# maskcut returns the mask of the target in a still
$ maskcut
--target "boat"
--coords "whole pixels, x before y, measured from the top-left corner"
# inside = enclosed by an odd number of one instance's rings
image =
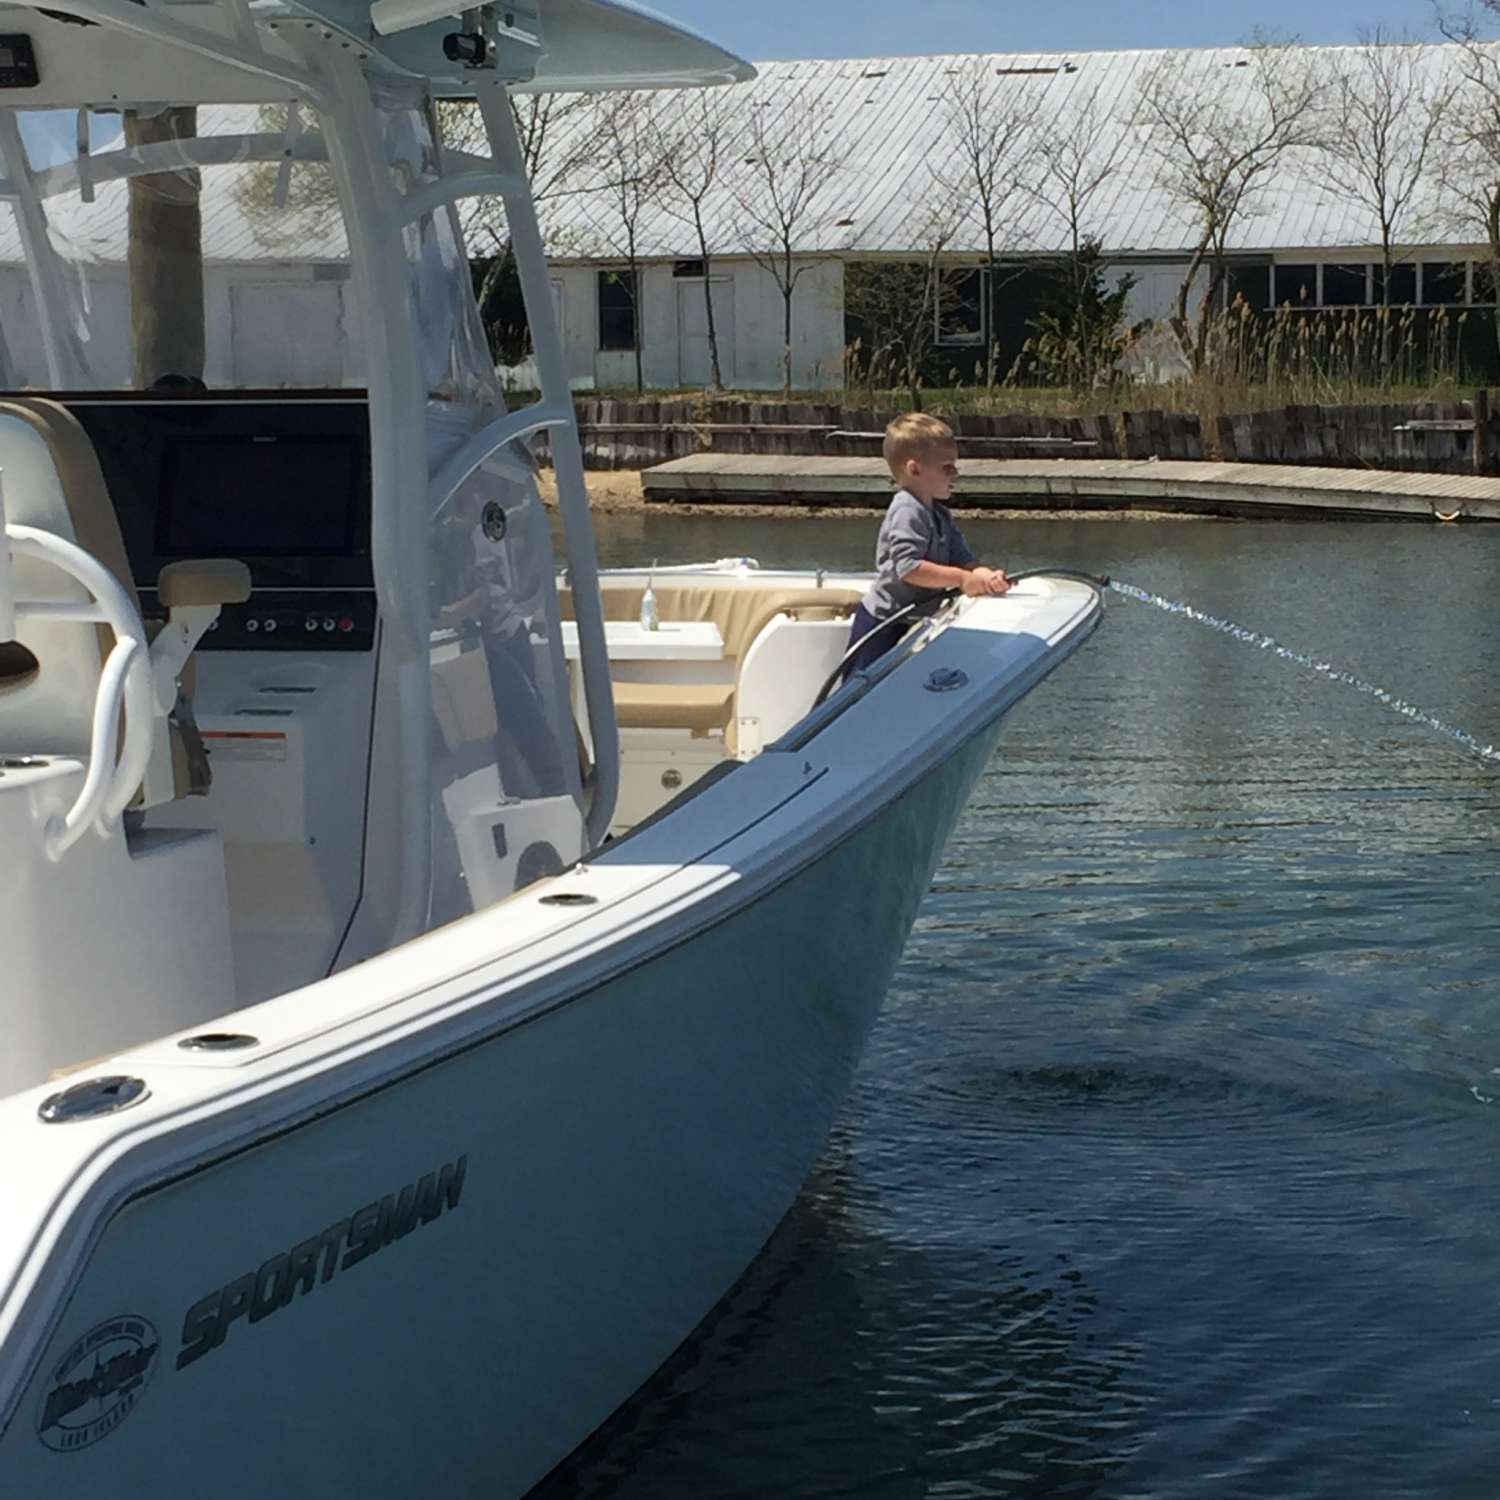
[[[741,1275],[791,1204],[822,1147],[953,823],[994,750],[1006,712],[1085,640],[1102,615],[1099,589],[1063,574],[1029,577],[1004,597],[944,603],[872,668],[839,682],[856,577],[728,560],[646,575],[598,570],[567,372],[512,102],[532,92],[730,85],[750,70],[710,41],[620,0],[519,0],[452,13],[434,0],[53,0],[0,13],[0,1161],[0,1485],[4,1495],[522,1495],[648,1380]],[[541,397],[507,411],[474,301],[463,211],[502,214],[531,328]],[[538,493],[532,438],[545,431],[557,474],[561,554]]]

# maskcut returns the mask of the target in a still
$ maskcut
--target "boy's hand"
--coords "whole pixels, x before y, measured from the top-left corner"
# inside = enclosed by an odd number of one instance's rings
[[[1005,594],[1011,587],[1010,581],[1002,570],[993,570],[983,567],[977,567],[969,571],[963,590],[965,594],[972,597],[997,596]]]

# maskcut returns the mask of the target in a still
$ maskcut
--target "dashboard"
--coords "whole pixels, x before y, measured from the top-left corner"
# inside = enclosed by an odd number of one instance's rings
[[[370,555],[371,488],[367,405],[359,394],[242,396],[174,393],[170,396],[93,393],[56,396],[79,419],[94,444],[118,517],[144,616],[161,618],[155,585],[162,566],[184,559],[226,557],[244,561],[252,572],[252,595],[244,605],[226,607],[198,650],[371,651],[375,642],[376,610]]]

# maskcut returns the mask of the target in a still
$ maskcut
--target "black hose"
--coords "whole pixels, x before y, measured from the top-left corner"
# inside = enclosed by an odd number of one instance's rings
[[[822,686],[813,704],[813,708],[819,707],[831,694],[841,679],[847,665],[869,642],[887,630],[912,616],[919,609],[927,608],[935,603],[944,604],[960,596],[961,590],[949,589],[936,596],[914,602],[878,624],[849,648]]]
[[[917,601],[883,621],[848,649],[821,688],[813,704],[814,709],[822,705],[838,685],[849,662],[875,637],[913,615],[915,611],[951,601],[961,596],[962,590],[949,589],[933,598]],[[1108,575],[1095,575],[1079,569],[1049,567],[1027,570],[1007,577],[1012,585],[1036,577],[1057,577],[1085,583],[1103,592],[1111,585]]]
[[[1094,575],[1083,570],[1058,567],[1047,567],[1029,570],[1013,575],[1007,575],[1012,584],[1036,577],[1057,577],[1085,583],[1101,591],[1107,590],[1112,582],[1108,575]]]

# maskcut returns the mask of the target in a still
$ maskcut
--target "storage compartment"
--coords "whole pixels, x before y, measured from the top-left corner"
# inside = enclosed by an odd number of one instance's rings
[[[621,783],[612,834],[622,835],[704,776],[727,757],[722,739],[717,736],[699,738],[677,731],[625,731],[621,737]]]

